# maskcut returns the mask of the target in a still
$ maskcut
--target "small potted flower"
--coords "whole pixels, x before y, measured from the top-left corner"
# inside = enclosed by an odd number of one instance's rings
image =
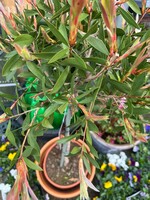
[[[149,169],[150,163],[150,149],[149,147],[150,141],[148,138],[148,143],[143,143],[133,148],[133,152],[131,154],[127,155],[123,152],[122,151],[119,155],[117,154],[110,154],[100,155],[100,170],[97,171],[98,184],[97,184],[101,191],[99,195],[96,199],[102,199],[100,200],[106,199],[110,199],[108,198],[115,199],[117,195],[117,199],[149,199],[150,197],[150,173],[148,169]]]

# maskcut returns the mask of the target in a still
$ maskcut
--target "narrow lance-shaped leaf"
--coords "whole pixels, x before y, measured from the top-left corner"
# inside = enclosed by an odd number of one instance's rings
[[[141,48],[143,46],[144,42],[139,42],[139,43],[135,45],[134,43],[133,46],[130,47],[124,54],[119,57],[114,61],[115,63],[119,62],[124,59],[130,55],[139,48]]]
[[[67,57],[68,51],[68,47],[67,49],[63,49],[55,54],[49,61],[48,63],[53,63],[60,59],[65,58],[63,57]]]
[[[24,160],[21,156],[18,161],[16,165],[17,173],[17,177],[13,186],[11,190],[8,194],[7,196],[7,200],[18,200],[20,199],[20,195],[21,195],[21,199],[26,199],[26,200],[30,199],[30,195],[33,200],[38,200],[36,196],[29,185],[27,178],[28,174],[28,170]]]
[[[139,27],[137,23],[135,21],[131,14],[123,9],[124,8],[118,7],[118,9],[122,16],[126,21],[126,22],[135,28],[139,29]]]
[[[107,29],[109,36],[110,51],[110,55],[113,55],[117,50],[117,46],[116,29],[116,12],[115,1],[113,0],[109,1],[111,0],[100,0],[100,2],[102,13],[103,19],[107,28]]]
[[[132,10],[136,13],[140,15],[141,13],[140,9],[136,2],[134,1],[136,0],[128,0],[127,3]]]
[[[124,118],[124,122],[127,129],[130,134],[131,132],[131,134],[134,138],[136,135],[136,134],[135,130],[134,130],[132,125],[128,118]]]
[[[70,67],[69,66],[65,68],[65,69],[59,77],[53,88],[51,93],[55,93],[59,91],[62,86],[63,86],[65,82],[67,77],[70,70]]]
[[[70,27],[69,42],[70,46],[71,46],[75,45],[76,41],[77,33],[78,29],[79,17],[82,11],[82,10],[86,4],[87,0],[72,0],[70,10]]]
[[[81,159],[80,157],[79,162],[79,172],[80,186],[80,199],[89,199],[88,191],[88,187],[86,183],[85,178],[86,176],[84,170],[82,157]]]
[[[87,39],[88,43],[89,43],[96,49],[102,53],[105,53],[103,54],[107,55],[109,54],[108,50],[103,41],[98,38],[91,36],[90,35]]]
[[[147,53],[146,55],[144,55],[146,51],[147,47],[145,47],[139,54],[135,60],[132,66],[125,76],[123,77],[122,82],[124,82],[127,78],[128,77],[132,74],[134,74],[136,71],[137,66],[141,63],[142,63],[142,61],[148,57]]]
[[[87,111],[85,106],[78,103],[78,106],[82,111],[88,120],[94,121],[107,120],[108,118],[108,116],[98,116],[89,112],[90,111]]]
[[[145,12],[146,7],[146,3],[147,1],[146,0],[142,0],[142,14],[146,13]]]
[[[47,43],[51,44],[55,44],[57,42],[51,38],[47,33],[43,27],[41,27],[41,31],[44,39],[45,39]]]

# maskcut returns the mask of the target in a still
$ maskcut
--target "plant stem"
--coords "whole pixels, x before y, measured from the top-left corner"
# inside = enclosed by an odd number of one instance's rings
[[[21,146],[20,154],[20,158],[21,158],[23,154],[23,150],[25,145],[25,143],[30,132],[32,126],[36,117],[37,113],[39,109],[37,109],[34,114],[34,116],[29,126],[30,127],[27,131],[24,138],[23,142]]]
[[[69,154],[70,150],[70,141],[66,143],[64,144],[63,144],[61,157],[60,166],[61,167],[66,166],[68,162],[68,158],[66,156]],[[69,105],[68,107],[65,121],[65,136],[69,136],[70,135],[70,131],[71,115],[71,109]]]

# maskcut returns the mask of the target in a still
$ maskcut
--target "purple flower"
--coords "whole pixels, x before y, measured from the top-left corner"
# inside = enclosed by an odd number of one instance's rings
[[[138,152],[139,151],[139,147],[138,146],[134,146],[133,148],[133,152]]]
[[[141,177],[140,173],[138,173],[136,174],[138,181],[139,183],[141,179]]]
[[[0,172],[4,171],[3,170],[2,166],[1,168],[0,166]]]
[[[131,156],[130,163],[131,161],[131,166],[135,166],[135,162],[133,158]]]
[[[131,187],[134,187],[133,182],[133,176],[132,172],[129,172],[128,174],[129,180],[130,178],[129,182]]]
[[[145,192],[140,192],[140,194],[142,197],[146,197],[147,196]]]
[[[150,125],[148,124],[146,125],[145,126],[146,133],[150,133]]]
[[[1,141],[4,142],[6,137],[4,134],[1,136]]]
[[[129,171],[128,176],[131,181],[133,179],[133,175],[132,172],[130,172]]]

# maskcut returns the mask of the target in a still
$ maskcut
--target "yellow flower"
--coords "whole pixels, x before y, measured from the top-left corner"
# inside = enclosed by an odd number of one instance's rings
[[[14,158],[16,154],[16,152],[12,153],[9,153],[8,158],[8,159],[12,161]]]
[[[107,189],[112,187],[112,182],[110,181],[108,181],[104,183],[104,187]]]
[[[98,196],[97,196],[93,198],[93,200],[97,200]]]
[[[4,144],[0,147],[0,151],[5,151],[7,146],[8,145]]]
[[[116,169],[117,169],[115,165],[111,163],[107,164],[111,167],[112,171],[116,171]]]
[[[131,160],[129,160],[128,163],[129,167],[131,164]]]
[[[103,163],[100,168],[100,171],[104,171],[107,166],[107,164],[105,163]]]
[[[134,182],[137,182],[138,179],[137,176],[133,175]]]
[[[7,142],[0,147],[0,151],[5,151],[7,146],[11,143],[9,142]]]
[[[115,176],[116,181],[121,182],[122,180],[122,176],[119,177]]]
[[[10,143],[8,140],[5,144],[8,146]]]

